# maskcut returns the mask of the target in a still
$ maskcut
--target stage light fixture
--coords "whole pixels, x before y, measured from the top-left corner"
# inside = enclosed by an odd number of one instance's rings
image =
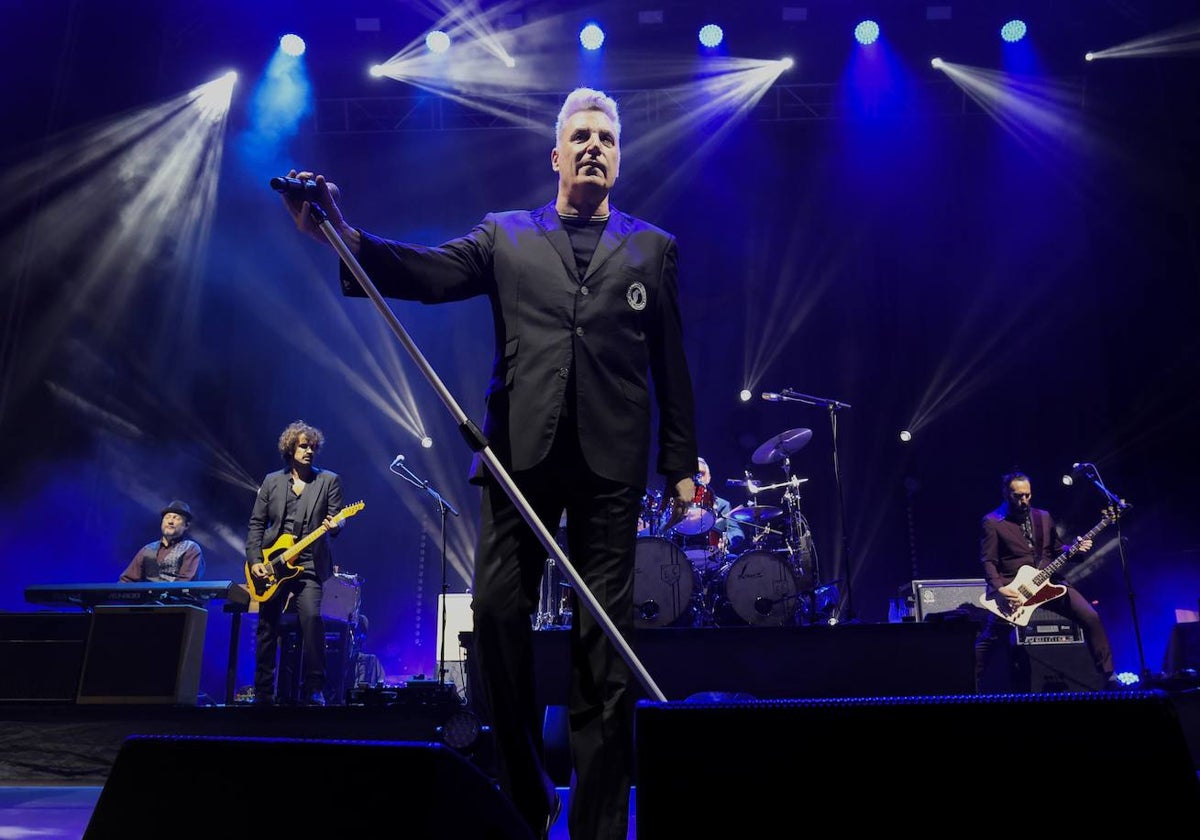
[[[1001,27],[1000,34],[1003,40],[1008,43],[1014,43],[1023,39],[1027,32],[1027,27],[1024,21],[1018,19],[1014,19],[1007,22]]]
[[[580,43],[585,49],[592,50],[596,50],[601,47],[605,39],[605,33],[599,25],[591,21],[580,30],[579,37]]]
[[[912,434],[910,430],[904,429],[899,432],[899,438],[901,442],[907,443],[912,440]]]
[[[752,398],[752,392],[747,389],[742,389],[739,393],[739,398],[742,403],[749,402]]]
[[[867,46],[875,43],[880,34],[880,28],[877,22],[868,19],[860,22],[855,26],[854,32],[854,36],[857,42],[863,46]]]
[[[427,34],[425,41],[426,47],[432,52],[436,54],[443,54],[450,48],[450,38],[448,34],[440,30],[434,30]]]
[[[421,438],[420,443],[422,447],[427,449],[433,447],[433,441],[431,437],[426,435]]]
[[[287,55],[294,57],[298,57],[304,54],[306,47],[304,40],[300,36],[293,34],[286,34],[279,39],[280,49]]]
[[[721,27],[715,24],[706,24],[699,29],[698,38],[701,45],[707,48],[714,48],[720,45],[723,40],[723,31]]]
[[[936,57],[931,60],[931,64],[932,68],[937,69],[941,69],[943,65],[943,61],[940,57]]]

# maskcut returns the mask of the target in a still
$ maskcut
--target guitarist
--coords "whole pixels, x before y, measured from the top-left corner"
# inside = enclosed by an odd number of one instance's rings
[[[328,531],[289,562],[302,570],[279,583],[271,596],[259,604],[256,639],[255,704],[274,704],[281,615],[286,610],[297,614],[301,632],[303,682],[299,701],[305,705],[325,706],[325,628],[321,607],[323,583],[334,574],[329,538],[339,534],[341,522],[332,518],[342,509],[342,489],[339,474],[313,466],[316,455],[325,441],[322,431],[300,420],[286,426],[277,443],[285,467],[266,476],[258,490],[250,518],[245,550],[249,574],[257,583],[285,577],[264,562],[278,543],[291,544],[324,525]]]
[[[1065,550],[1066,546],[1059,535],[1049,511],[1031,506],[1032,491],[1030,478],[1022,472],[1011,472],[1002,477],[1002,504],[982,518],[980,558],[989,596],[1006,599],[1016,607],[1023,597],[1011,584],[1022,565],[1041,569]],[[1118,689],[1120,684],[1113,675],[1113,658],[1108,638],[1100,617],[1089,601],[1074,587],[1066,586],[1066,593],[1053,601],[1056,610],[1081,625],[1097,670],[1104,678],[1107,689]],[[977,686],[998,642],[1005,643],[1013,628],[1011,623],[989,612],[975,642],[976,676]],[[1092,539],[1077,539],[1077,550],[1084,553],[1092,548]],[[1062,581],[1053,581],[1058,586],[1067,585]]]

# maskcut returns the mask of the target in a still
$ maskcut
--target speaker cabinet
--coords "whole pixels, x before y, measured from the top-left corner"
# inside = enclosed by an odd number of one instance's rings
[[[981,620],[988,613],[978,602],[979,596],[985,592],[985,581],[981,578],[966,579],[912,580],[914,619],[919,622],[952,612]]]
[[[73,703],[76,699],[92,617],[85,613],[14,613],[0,614],[0,697],[0,701]]]
[[[810,830],[834,828],[848,836],[943,833],[948,802],[968,810],[976,824],[1026,825],[1032,813],[1057,814],[1076,834],[1083,829],[1109,829],[1114,813],[1152,814],[1156,825],[1193,824],[1200,802],[1200,785],[1175,708],[1165,694],[1156,691],[1064,694],[959,695],[938,697],[890,697],[734,703],[640,702],[635,712],[637,837],[710,837],[717,813],[747,829],[736,836],[802,836]]]
[[[355,634],[356,625],[325,617],[325,685],[323,693],[330,704],[343,706],[355,677],[357,646]],[[294,613],[284,614],[280,622],[279,666],[277,674],[277,696],[283,703],[294,703],[298,701],[303,682],[303,642],[298,618]]]
[[[197,701],[207,617],[207,611],[201,607],[186,605],[174,606],[144,605],[140,606],[98,606],[94,609],[77,697],[78,704],[127,703],[195,705]]]
[[[84,834],[85,840],[119,837],[211,838],[215,833],[238,837],[370,837],[383,819],[397,836],[418,838],[461,837],[476,840],[533,840],[533,834],[493,783],[461,755],[438,743],[170,736],[130,736],[122,744]],[[187,797],[161,795],[164,789],[192,792]]]

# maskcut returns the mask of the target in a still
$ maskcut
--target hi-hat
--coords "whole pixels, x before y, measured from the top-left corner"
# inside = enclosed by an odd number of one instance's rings
[[[751,505],[742,505],[730,511],[729,517],[739,522],[756,524],[770,520],[782,515],[783,509],[773,506]]]
[[[752,456],[752,462],[762,465],[775,463],[800,450],[811,440],[813,430],[806,428],[796,428],[781,433],[768,440],[756,449]]]

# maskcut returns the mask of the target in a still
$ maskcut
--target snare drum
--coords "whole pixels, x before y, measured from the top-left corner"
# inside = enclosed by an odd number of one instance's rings
[[[636,541],[635,558],[635,574],[633,588],[635,627],[660,627],[675,624],[690,624],[693,616],[693,595],[698,589],[694,569],[683,551],[665,537],[641,537]]]
[[[680,535],[675,538],[682,549],[695,568],[702,574],[716,572],[724,562],[727,551],[723,533],[715,528],[704,534],[689,537]]]

